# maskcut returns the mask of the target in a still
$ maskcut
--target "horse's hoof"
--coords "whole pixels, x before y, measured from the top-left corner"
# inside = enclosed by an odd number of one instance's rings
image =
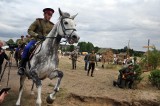
[[[50,98],[50,96],[48,96],[46,100],[46,101],[48,104],[52,104],[54,102],[55,98]]]

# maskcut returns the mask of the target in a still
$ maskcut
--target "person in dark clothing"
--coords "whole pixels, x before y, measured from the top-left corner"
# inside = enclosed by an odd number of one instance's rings
[[[118,85],[118,87],[123,88],[129,86],[127,87],[131,89],[132,87],[132,86],[134,79],[134,73],[135,75],[133,68],[134,67],[132,63],[131,63],[129,64],[128,65],[128,66],[119,70],[119,74],[120,73],[118,77],[117,82],[115,81],[113,81],[113,85],[115,86]]]
[[[0,42],[0,75],[2,71],[2,65],[5,58],[7,61],[9,61],[9,59],[5,52],[2,48],[3,44],[4,43]]]
[[[86,72],[88,68],[88,60],[89,54],[86,54],[84,58],[85,64],[85,68],[84,68]]]
[[[89,73],[92,68],[91,74],[91,77],[93,77],[93,73],[95,68],[96,58],[96,56],[93,50],[92,52],[89,56],[88,58],[89,62],[89,68],[87,74],[88,77],[89,75]]]

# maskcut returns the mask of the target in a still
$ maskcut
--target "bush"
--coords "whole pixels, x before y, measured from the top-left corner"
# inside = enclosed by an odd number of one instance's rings
[[[135,77],[135,81],[139,83],[140,83],[140,81],[144,78],[141,76],[143,72],[142,71],[142,67],[141,69],[140,65],[135,64],[133,70],[136,72]]]
[[[159,90],[160,88],[160,70],[156,69],[156,70],[151,71],[149,76],[149,80],[153,86],[156,86]]]

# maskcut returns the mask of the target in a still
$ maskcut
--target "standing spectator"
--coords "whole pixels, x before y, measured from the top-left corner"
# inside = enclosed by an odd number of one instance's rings
[[[71,54],[72,65],[72,69],[76,69],[76,63],[78,55],[75,49]]]
[[[0,75],[2,71],[2,66],[4,59],[8,60],[9,62],[9,59],[5,52],[2,48],[3,44],[4,43],[0,42]]]
[[[87,71],[88,67],[88,60],[89,54],[86,54],[84,58],[85,64],[85,71]]]
[[[93,73],[95,68],[96,58],[96,56],[93,50],[92,52],[89,56],[88,58],[89,62],[89,67],[88,71],[87,76],[89,76],[90,69],[92,69],[91,73],[91,77],[93,77]]]

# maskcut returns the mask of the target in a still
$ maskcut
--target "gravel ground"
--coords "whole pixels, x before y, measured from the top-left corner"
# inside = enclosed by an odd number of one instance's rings
[[[72,70],[71,67],[71,60],[68,59],[70,58],[66,56],[64,57],[60,57],[60,60],[59,69],[63,71],[64,72],[64,76],[62,80],[60,88],[60,92],[57,95],[55,102],[51,105],[47,104],[45,100],[48,94],[48,93],[52,92],[56,79],[51,80],[47,79],[45,79],[42,83],[43,86],[42,91],[42,102],[43,100],[42,106],[160,106],[160,90],[150,85],[147,79],[147,75],[150,73],[143,73],[144,78],[140,84],[138,85],[137,89],[122,89],[113,86],[112,82],[117,79],[119,66],[115,66],[114,68],[108,69],[107,68],[103,69],[101,67],[101,63],[98,63],[98,67],[97,65],[94,73],[94,77],[87,76],[87,72],[84,70],[84,66],[83,57],[79,57],[79,62],[77,62],[77,66],[78,65],[76,70]],[[19,77],[17,74],[17,67],[12,67],[10,76],[9,85],[12,88],[3,104],[0,105],[1,106],[15,106],[16,101],[18,96],[19,82]],[[36,97],[36,88],[34,88],[35,94],[35,95],[30,95],[30,92],[32,81],[27,79],[25,82],[25,86],[24,91],[22,98],[22,102],[21,106],[35,106]],[[1,88],[6,86],[8,75],[8,69],[6,69],[4,76],[0,84]],[[12,64],[15,65],[15,63]]]

